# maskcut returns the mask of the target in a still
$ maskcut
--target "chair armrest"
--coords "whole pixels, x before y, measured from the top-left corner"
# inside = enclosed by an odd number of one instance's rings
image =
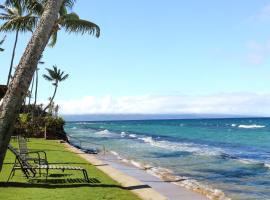
[[[48,165],[48,162],[46,152],[41,150],[36,150],[38,151],[30,151],[25,154],[37,154],[38,155],[39,163],[40,165],[41,163],[41,159],[42,159],[40,155],[40,153],[43,153],[44,157],[43,160],[46,162],[44,163]]]

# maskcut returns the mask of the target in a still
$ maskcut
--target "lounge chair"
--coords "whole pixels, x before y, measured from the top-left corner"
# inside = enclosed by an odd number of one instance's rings
[[[16,157],[15,160],[13,167],[9,176],[7,182],[15,175],[15,171],[19,169],[21,169],[27,178],[30,178],[32,173],[32,177],[35,177],[37,173],[36,170],[39,169],[37,170],[45,169],[46,171],[46,180],[47,180],[49,169],[58,170],[63,170],[61,171],[68,170],[78,170],[83,172],[83,175],[86,182],[89,182],[89,180],[87,172],[84,168],[72,166],[60,166],[56,165],[42,164],[30,163],[26,158],[26,157],[19,153],[13,146],[9,144],[8,148],[15,156]],[[41,161],[37,162],[40,163]]]
[[[21,136],[18,136],[18,138],[19,152],[22,157],[24,157],[25,160],[29,161],[33,161],[38,164],[41,165],[48,165],[47,156],[45,151],[39,150],[32,151],[28,150],[27,143],[27,139]],[[41,176],[41,169],[39,169],[39,172]]]

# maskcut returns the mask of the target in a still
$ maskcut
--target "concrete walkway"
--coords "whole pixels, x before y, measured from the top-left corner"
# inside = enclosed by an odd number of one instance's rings
[[[174,200],[207,200],[206,197],[171,183],[165,182],[158,178],[146,172],[146,171],[127,164],[118,160],[116,157],[109,155],[100,155],[98,156],[87,154],[72,146],[68,144],[65,144],[68,149],[76,153],[83,158],[105,173],[113,179],[137,195],[144,200],[167,200],[165,199]]]

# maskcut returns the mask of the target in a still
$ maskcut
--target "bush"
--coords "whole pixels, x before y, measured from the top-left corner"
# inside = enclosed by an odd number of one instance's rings
[[[40,138],[45,137],[48,139],[66,139],[66,134],[65,134],[63,126],[64,126],[65,122],[62,117],[56,117],[48,115],[44,116],[32,116],[28,113],[21,113],[19,116],[15,126],[15,135],[22,135],[26,137],[33,137]]]

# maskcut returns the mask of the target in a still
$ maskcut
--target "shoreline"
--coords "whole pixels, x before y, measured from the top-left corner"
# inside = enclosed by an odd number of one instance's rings
[[[112,151],[108,152],[114,157],[114,161],[112,163],[113,166],[115,162],[117,163],[121,163],[121,165],[127,165],[132,166],[144,171],[148,174],[152,175],[156,177],[161,181],[176,185],[177,187],[182,189],[183,188],[191,192],[197,193],[204,196],[211,200],[231,200],[230,198],[226,197],[226,196],[223,191],[213,188],[209,185],[203,184],[199,182],[196,180],[185,177],[178,176],[174,175],[172,171],[170,169],[158,167],[154,167],[148,164],[144,164],[133,160],[129,160],[121,157],[117,152]],[[100,159],[102,160],[102,156]]]
[[[159,177],[135,166],[130,163],[126,163],[120,160],[115,156],[111,153],[106,155],[99,155],[87,154],[75,147],[70,144],[64,143],[65,147],[69,150],[77,154],[89,162],[126,188],[133,192],[141,198],[147,200],[164,200],[166,199],[175,200],[179,199],[184,200],[206,200],[210,198],[205,195],[200,194],[197,190],[196,192],[179,185],[173,183],[181,182],[181,180],[175,181],[164,181]]]

